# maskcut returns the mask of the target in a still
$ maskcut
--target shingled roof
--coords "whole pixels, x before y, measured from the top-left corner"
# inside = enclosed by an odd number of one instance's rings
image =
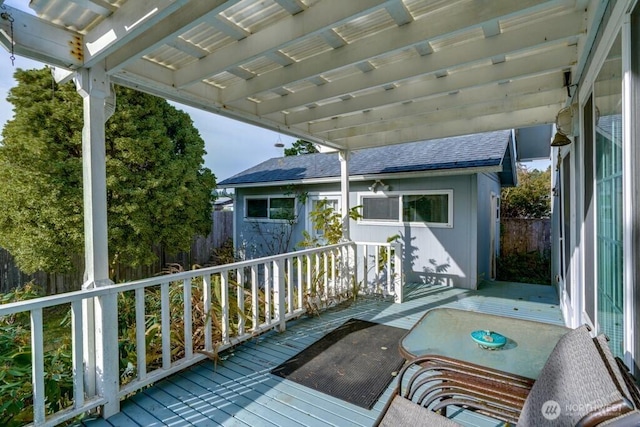
[[[511,131],[507,130],[394,145],[358,150],[351,153],[349,161],[349,176],[376,175],[385,175],[401,173],[489,167],[503,165],[501,180],[504,185],[513,185],[511,160],[514,156],[510,149]],[[225,187],[248,186],[252,184],[264,185],[270,183],[280,185],[285,182],[311,182],[316,179],[325,180],[332,178],[340,179],[340,162],[337,154],[333,152],[274,158],[270,159],[220,182],[218,186]]]

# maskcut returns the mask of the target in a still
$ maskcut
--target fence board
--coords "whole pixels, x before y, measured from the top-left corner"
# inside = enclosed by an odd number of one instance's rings
[[[551,250],[551,222],[549,218],[539,219],[509,218],[501,218],[501,240],[500,251],[502,256],[534,252],[544,253]]]
[[[204,265],[209,262],[213,249],[220,247],[227,239],[232,238],[233,228],[233,211],[212,211],[212,231],[207,237],[199,236],[194,238],[189,252],[183,252],[176,254],[169,254],[164,248],[158,247],[154,248],[158,261],[149,266],[137,267],[130,267],[119,265],[112,266],[111,275],[115,282],[131,281],[156,275],[170,263],[178,263],[185,269],[190,269],[195,265]],[[79,290],[83,282],[84,266],[84,258],[81,254],[73,256],[74,271],[67,274],[46,273],[40,271],[33,274],[26,274],[19,269],[10,253],[6,249],[0,248],[0,293],[5,293],[32,280],[43,288],[47,295]]]

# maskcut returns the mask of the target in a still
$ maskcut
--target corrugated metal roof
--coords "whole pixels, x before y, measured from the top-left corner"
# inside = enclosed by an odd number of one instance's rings
[[[511,131],[493,132],[425,141],[359,150],[351,153],[349,160],[350,176],[388,174],[435,171],[496,166],[501,165],[508,150]],[[254,183],[279,185],[284,182],[340,177],[340,162],[336,153],[319,153],[270,159],[244,171],[219,183],[220,186],[229,187]],[[510,184],[509,177],[505,176],[505,184]]]
[[[95,1],[33,0],[30,5],[41,19],[36,22],[20,16],[16,26],[16,49],[35,58],[71,69],[93,66],[101,61],[114,82],[329,146],[341,149],[355,149],[554,122],[556,112],[565,105],[564,71],[578,72],[577,65],[592,48],[585,43],[598,24],[587,19],[595,14],[593,9],[607,6],[597,0],[530,0],[479,2],[474,0],[370,0],[362,2],[338,0],[239,0],[217,1],[181,0],[109,0]],[[402,129],[393,121],[381,120],[380,116],[398,117],[404,104],[431,99],[444,99],[448,93],[460,93],[459,104],[448,98],[445,109],[436,102],[425,104],[426,110],[404,116]],[[497,83],[518,81],[506,96],[498,97]],[[29,28],[36,37],[21,39],[20,28]],[[491,114],[484,114],[483,103],[492,103]]]

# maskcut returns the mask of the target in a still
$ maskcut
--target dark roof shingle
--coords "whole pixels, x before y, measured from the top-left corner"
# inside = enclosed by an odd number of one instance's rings
[[[508,146],[511,130],[499,131],[387,146],[358,150],[351,153],[349,161],[349,175],[368,175],[469,168],[474,167],[497,166],[501,164]],[[220,182],[219,185],[232,187],[236,185],[303,180],[336,177],[340,177],[340,163],[336,152],[274,158],[270,159]]]

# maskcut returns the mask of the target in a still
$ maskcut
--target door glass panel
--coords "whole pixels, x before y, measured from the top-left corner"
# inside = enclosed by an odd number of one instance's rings
[[[618,35],[598,76],[594,86],[596,124],[595,129],[596,209],[597,304],[597,314],[598,332],[607,334],[611,340],[610,345],[615,355],[620,356],[624,355],[623,336],[624,320],[623,305],[624,299],[623,288],[622,176],[622,72],[620,35]]]

